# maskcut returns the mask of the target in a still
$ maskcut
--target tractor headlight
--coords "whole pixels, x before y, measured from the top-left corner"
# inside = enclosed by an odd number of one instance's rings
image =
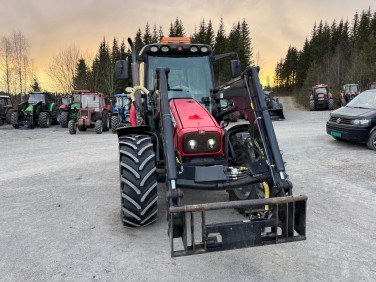
[[[184,154],[193,154],[212,153],[216,153],[220,152],[221,148],[221,136],[219,132],[211,132],[205,131],[207,132],[191,132],[185,133],[182,140],[183,150]]]
[[[208,138],[207,144],[207,148],[210,150],[214,149],[216,147],[216,143],[217,143],[215,139],[211,138],[209,140]]]
[[[188,141],[188,147],[191,152],[197,151],[198,147],[198,142],[196,140],[192,139]]]
[[[368,119],[355,119],[354,121],[353,119],[351,123],[354,125],[365,126],[371,125],[370,124],[371,121]]]

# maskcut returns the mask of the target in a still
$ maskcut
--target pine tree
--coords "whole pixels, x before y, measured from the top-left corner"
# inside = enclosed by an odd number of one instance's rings
[[[31,87],[32,91],[39,92],[37,91],[41,91],[41,89],[37,79],[35,78],[34,77],[34,81],[33,84],[29,87]]]
[[[89,78],[88,69],[85,61],[82,57],[77,64],[76,69],[76,74],[73,80],[74,85],[74,89],[81,89],[81,90],[85,89],[89,89]]]
[[[136,46],[136,50],[138,54],[140,50],[141,50],[144,45],[141,29],[139,28],[136,34],[136,36],[134,40]]]
[[[152,37],[149,24],[147,21],[145,28],[145,31],[143,37],[143,44],[145,45],[149,44],[154,43]]]

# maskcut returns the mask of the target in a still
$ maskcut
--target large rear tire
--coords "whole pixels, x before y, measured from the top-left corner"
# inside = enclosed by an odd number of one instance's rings
[[[108,131],[110,127],[110,124],[109,115],[108,111],[103,111],[102,118],[103,127],[103,131]]]
[[[113,133],[116,133],[116,129],[118,128],[119,123],[118,116],[116,115],[112,116],[111,117],[111,128]]]
[[[16,111],[13,109],[9,109],[6,114],[5,117],[5,121],[9,124],[11,124],[11,121],[12,113]]]
[[[121,217],[124,225],[128,227],[136,227],[148,225],[154,223],[157,219],[157,213],[158,209],[157,202],[157,177],[155,161],[155,155],[152,142],[150,137],[145,135],[131,135],[120,138],[119,142],[120,158],[120,178],[121,200]]]
[[[95,132],[98,134],[102,134],[103,130],[103,124],[102,120],[97,120],[95,123]]]
[[[14,111],[11,116],[11,122],[12,126],[16,129],[19,128],[18,116],[18,112]]]
[[[47,112],[41,112],[39,115],[39,126],[42,128],[49,128],[51,124],[51,118],[49,113]]]
[[[69,116],[69,112],[67,111],[62,111],[60,117],[60,124],[62,128],[68,128]]]

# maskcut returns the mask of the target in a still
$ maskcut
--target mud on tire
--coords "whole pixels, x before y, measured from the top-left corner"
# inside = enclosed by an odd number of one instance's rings
[[[151,224],[156,221],[158,208],[157,203],[157,178],[155,162],[155,155],[152,142],[150,137],[146,135],[130,135],[119,139],[120,163],[120,178],[121,200],[121,217],[124,225],[128,227],[137,227]]]

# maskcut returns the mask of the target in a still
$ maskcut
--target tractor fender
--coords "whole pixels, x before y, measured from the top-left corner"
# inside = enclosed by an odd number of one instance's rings
[[[56,104],[55,103],[51,103],[48,108],[48,111],[51,112],[52,112]]]

